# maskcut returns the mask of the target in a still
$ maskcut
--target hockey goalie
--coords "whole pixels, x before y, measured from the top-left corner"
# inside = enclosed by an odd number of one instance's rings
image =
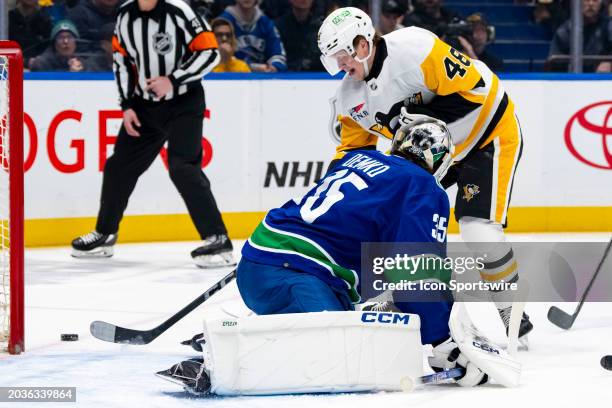
[[[439,250],[434,256],[445,257],[446,233],[439,234],[437,219],[449,219],[449,199],[439,183],[452,161],[452,142],[445,123],[426,117],[398,130],[388,154],[373,150],[350,151],[299,201],[293,200],[269,212],[242,249],[242,258],[237,270],[237,285],[244,303],[256,314],[248,317],[205,321],[202,339],[194,338],[194,345],[202,350],[202,356],[179,363],[156,374],[196,394],[240,395],[399,390],[401,378],[423,376],[423,345],[431,345],[434,351],[427,361],[435,372],[461,367],[461,374],[454,380],[461,386],[477,386],[491,379],[506,386],[517,385],[521,366],[503,351],[479,336],[459,303],[454,307],[447,293],[441,293],[437,302],[395,302],[398,312],[355,311],[355,305],[361,301],[359,276],[361,272],[361,242],[411,242],[434,243]]]

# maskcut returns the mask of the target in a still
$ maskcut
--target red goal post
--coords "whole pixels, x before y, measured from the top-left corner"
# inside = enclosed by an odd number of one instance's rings
[[[0,345],[11,354],[18,354],[24,351],[24,236],[23,227],[24,223],[23,162],[23,62],[21,48],[15,41],[0,41],[0,163],[2,167],[0,174],[0,317]]]

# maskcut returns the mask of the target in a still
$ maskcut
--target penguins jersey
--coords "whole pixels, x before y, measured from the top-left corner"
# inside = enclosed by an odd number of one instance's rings
[[[337,148],[336,160],[347,151],[356,148],[375,148],[378,136],[392,139],[397,127],[401,107],[407,106],[409,112],[429,115],[446,122],[455,145],[454,160],[461,160],[476,146],[483,146],[493,139],[492,134],[507,109],[514,109],[497,77],[482,61],[472,60],[439,39],[432,32],[416,27],[408,27],[386,34],[376,46],[374,61],[369,74],[364,81],[355,80],[347,74],[343,79],[335,99],[336,114],[341,126],[341,143]]]
[[[347,291],[353,303],[360,301],[358,289],[361,266],[361,244],[365,242],[390,242],[439,243],[439,256],[444,256],[447,222],[449,215],[449,203],[446,193],[428,172],[406,159],[388,155],[378,151],[362,150],[347,153],[338,163],[334,170],[323,178],[299,201],[292,200],[269,212],[242,249],[243,257],[257,263],[279,266],[315,275],[338,291]]]

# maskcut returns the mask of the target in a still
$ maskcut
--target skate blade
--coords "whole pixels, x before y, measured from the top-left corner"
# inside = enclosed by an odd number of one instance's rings
[[[171,383],[175,384],[183,388],[184,391],[192,395],[197,396],[204,396],[210,393],[208,391],[200,392],[195,390],[190,386],[188,385],[181,379],[171,375],[171,374],[167,373],[167,370],[163,370],[165,371],[156,372],[155,375],[156,376]]]
[[[229,266],[233,266],[237,264],[232,252],[227,252],[211,255],[205,255],[199,256],[194,258],[194,261],[198,267],[205,269],[211,268],[215,268]]]
[[[90,251],[83,251],[75,249],[72,250],[71,256],[75,258],[106,258],[114,256],[114,249],[111,245],[110,247],[101,247],[94,249]]]

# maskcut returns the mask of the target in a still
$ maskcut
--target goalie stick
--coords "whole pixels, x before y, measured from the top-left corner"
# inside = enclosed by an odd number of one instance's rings
[[[574,313],[570,315],[564,311],[555,306],[553,306],[549,309],[547,317],[550,322],[563,329],[567,330],[571,328],[579,313],[594,282],[606,259],[612,245],[612,238],[608,243],[603,256],[596,269]]]
[[[447,380],[461,377],[465,374],[465,370],[462,368],[455,368],[439,372],[429,375],[422,376],[417,378],[409,377],[403,377],[400,381],[401,388],[405,392],[411,392],[417,387],[421,385],[428,384],[437,384],[445,382]]]
[[[125,328],[101,321],[93,321],[90,326],[90,331],[93,336],[101,340],[109,342],[138,345],[144,345],[149,343],[155,339],[184,317],[210,298],[214,294],[231,282],[236,276],[236,270],[234,270],[212,286],[186,306],[155,328],[148,330],[138,330]]]

